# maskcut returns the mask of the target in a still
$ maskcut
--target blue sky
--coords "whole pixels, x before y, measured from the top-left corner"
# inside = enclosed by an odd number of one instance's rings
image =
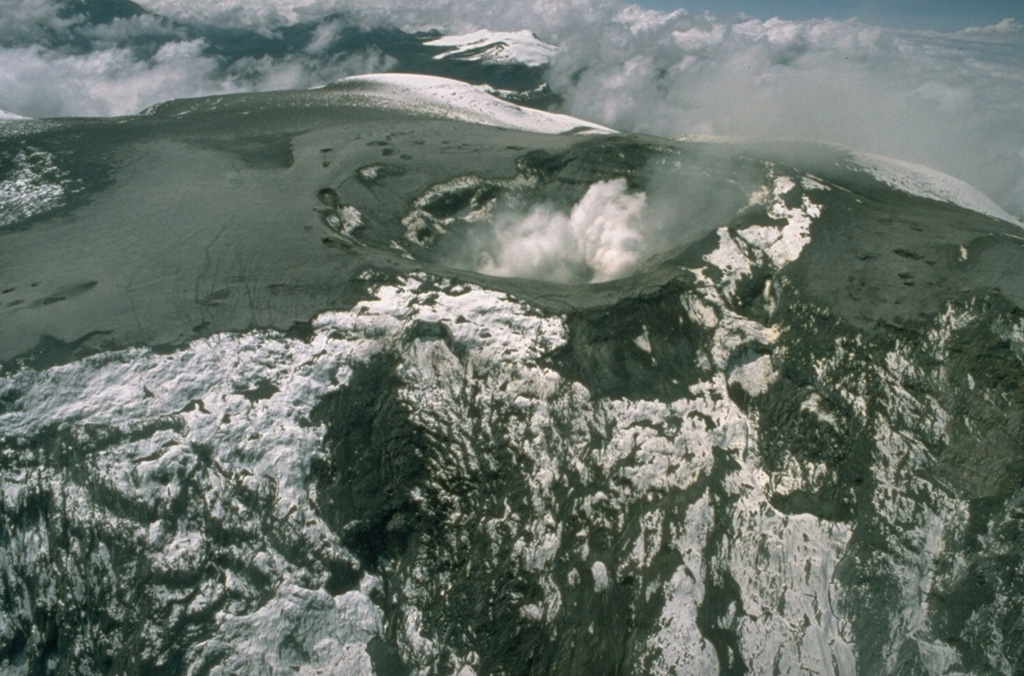
[[[972,26],[992,25],[1007,17],[1024,19],[1024,8],[1020,0],[861,0],[843,2],[835,0],[639,0],[638,4],[652,9],[667,10],[682,8],[692,12],[710,11],[713,15],[722,16],[742,12],[759,19],[767,19],[775,16],[795,20],[830,17],[842,19],[856,17],[870,23],[900,28],[914,28],[953,31]]]

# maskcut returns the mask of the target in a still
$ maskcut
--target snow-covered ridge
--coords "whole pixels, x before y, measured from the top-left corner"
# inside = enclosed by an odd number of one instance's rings
[[[388,73],[355,76],[341,79],[331,87],[359,96],[365,103],[377,107],[535,133],[557,134],[578,131],[593,133],[616,133],[611,129],[570,116],[529,109],[492,96],[487,86],[474,86],[455,80],[432,76]]]
[[[829,148],[842,155],[842,161],[847,169],[865,172],[894,189],[916,196],[948,203],[1024,227],[1021,220],[1007,212],[984,193],[967,182],[926,166],[884,156],[853,150],[837,144],[825,144]],[[743,145],[761,143],[754,138],[713,135],[683,135],[675,138],[681,141],[699,143],[713,143]]]
[[[209,637],[188,648],[189,672],[214,663],[225,673],[247,673],[266,663],[275,672],[373,674],[368,644],[383,633],[384,614],[371,599],[376,577],[353,567],[359,586],[329,593],[329,573],[317,563],[349,561],[343,542],[317,508],[310,467],[322,457],[323,427],[308,422],[317,401],[352,382],[356,371],[383,351],[400,358],[401,398],[414,422],[443,443],[443,459],[422,494],[438,491],[453,507],[437,528],[467,548],[466,531],[487,537],[477,560],[491,576],[526,578],[543,591],[533,599],[502,600],[520,613],[519,626],[555,631],[572,597],[596,604],[603,593],[620,593],[625,578],[650,579],[649,590],[669,600],[650,639],[662,662],[652,673],[677,673],[696,663],[700,674],[718,671],[718,658],[694,621],[704,603],[708,556],[722,560],[740,585],[743,608],[784,608],[804,623],[790,623],[781,613],[744,614],[733,626],[746,652],[811,664],[822,674],[833,660],[855,664],[830,605],[830,579],[851,534],[848,527],[801,515],[794,518],[765,507],[765,476],[745,460],[754,438],[751,422],[729,397],[722,372],[693,387],[692,395],[673,402],[614,400],[594,402],[588,390],[544,366],[544,357],[565,344],[569,334],[563,318],[548,316],[497,292],[420,276],[375,288],[373,296],[348,312],[326,312],[313,321],[314,336],[307,342],[264,331],[201,338],[178,352],[160,355],[142,349],[106,354],[41,372],[26,369],[0,379],[0,430],[6,438],[34,439],[59,425],[88,442],[90,430],[109,429],[113,441],[92,452],[87,485],[101,485],[155,520],[120,518],[118,525],[154,570],[180,571],[200,579],[190,605],[197,616],[210,612]],[[416,664],[432,664],[448,648],[423,619],[430,606],[446,603],[442,591],[473,592],[472,581],[446,565],[433,566],[435,549],[405,577],[395,574],[387,581],[407,602],[395,619],[404,658]],[[455,496],[444,488],[494,462],[472,421],[484,421],[485,437],[507,435],[509,448],[523,449],[515,476],[530,497],[512,518],[487,518],[479,505],[496,506],[486,495]],[[682,523],[658,511],[638,526],[632,545],[619,552],[603,546],[599,532],[615,527],[602,513],[621,514],[666,490],[698,492]],[[18,593],[34,579],[52,579],[37,541],[55,550],[54,541],[25,528],[0,555]],[[120,517],[106,505],[97,505],[90,491],[47,473],[47,488],[65,500],[72,518],[106,523]],[[755,323],[724,311],[713,327],[724,368],[731,350],[772,339]],[[12,594],[18,604],[0,620],[29,626],[35,609],[84,605],[94,591],[84,584],[72,587],[76,596]],[[233,560],[251,561],[259,576],[240,566],[223,574],[205,558],[225,548],[213,538],[237,522],[274,530],[231,544]],[[8,472],[0,496],[0,515],[15,513],[32,500],[36,474]],[[716,452],[727,453],[735,466],[720,488],[731,497],[725,506],[714,505],[702,481],[714,472]],[[142,619],[151,636],[143,658],[155,662],[174,633],[155,613]],[[73,562],[128,587],[134,580],[113,574],[116,558],[88,553]],[[179,504],[192,499],[215,518],[219,531],[182,518]],[[679,555],[678,571],[664,579],[648,577],[658,551]],[[737,524],[737,541],[719,546],[709,534],[715,519]],[[583,482],[566,498],[558,493],[569,466]],[[461,675],[477,674],[474,655],[454,654]],[[174,593],[154,584],[155,607],[174,607]],[[287,556],[289,550],[312,551],[311,565],[298,565]],[[616,467],[623,480],[609,485],[600,468]],[[243,500],[249,495],[260,495],[263,520]],[[416,334],[423,327],[445,326],[441,338]],[[553,442],[535,437],[533,430],[555,430]],[[595,447],[595,429],[608,430],[608,438]],[[201,492],[185,487],[192,477],[201,477]],[[88,650],[89,632],[75,638]],[[584,515],[595,532],[578,528]],[[555,519],[562,510],[570,515],[568,524]],[[491,551],[512,552],[494,562]],[[821,647],[803,656],[804,645]]]
[[[468,34],[447,36],[424,43],[428,47],[450,48],[434,57],[436,59],[451,59],[495,65],[505,65],[520,64],[532,67],[540,67],[549,64],[559,48],[539,40],[532,32],[525,30],[510,32],[492,32],[485,29]]]
[[[29,119],[22,116],[0,109],[0,122]]]
[[[850,151],[853,168],[862,169],[889,186],[917,196],[949,203],[999,219],[1020,226],[1024,226],[1020,220],[1008,213],[978,189],[961,180],[925,166],[904,161],[872,154]]]

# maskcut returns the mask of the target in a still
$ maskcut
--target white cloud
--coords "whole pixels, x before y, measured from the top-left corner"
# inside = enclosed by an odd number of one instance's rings
[[[139,61],[129,48],[109,48],[82,55],[66,54],[37,46],[0,49],[0,60],[5,66],[0,72],[0,100],[6,110],[31,117],[84,116],[104,116],[132,114],[157,103],[172,99],[252,91],[304,88],[318,85],[350,75],[391,70],[395,62],[373,50],[344,56],[327,63],[298,54],[283,58],[242,58],[225,67],[217,58],[203,54],[205,43],[201,40],[168,42],[150,59]]]
[[[63,19],[58,17],[58,3],[54,0],[5,0],[0,16],[0,44],[7,44],[17,40],[43,40],[47,29],[57,32],[67,30],[77,22],[76,18]]]
[[[175,26],[165,19],[157,16],[145,14],[128,18],[116,18],[107,24],[88,24],[77,27],[77,33],[94,42],[111,45],[142,37],[161,37],[171,39],[185,40],[187,37],[182,27]]]
[[[348,0],[143,0],[140,4],[155,12],[186,21],[251,28],[272,27],[308,20],[317,20],[332,13],[340,13],[369,26],[390,25],[412,30],[434,28],[450,33],[463,33],[484,28],[497,31],[522,29],[543,30],[546,36],[557,38],[562,30],[581,23],[592,26],[601,23],[622,6],[617,2],[600,2],[596,0],[522,0],[514,4],[503,0],[479,0],[471,4],[460,0],[377,0],[372,3]]]
[[[889,30],[852,21],[723,20],[677,12],[655,21],[650,14],[629,11],[600,27],[581,27],[563,41],[551,75],[551,86],[566,99],[566,112],[620,129],[668,135],[695,134],[813,139],[932,166],[974,184],[1014,213],[1024,213],[1024,194],[1017,188],[1024,173],[1019,154],[1024,145],[1024,50],[1020,49],[1015,22],[1005,22],[977,39],[965,34],[951,35]]]
[[[1013,18],[1006,18],[996,24],[983,27],[970,27],[960,32],[959,35],[971,37],[996,37],[1001,38],[1022,36],[1024,33],[1024,27]]]
[[[211,60],[201,56],[201,42],[174,42],[164,46],[149,63],[137,61],[131,51],[126,49],[112,49],[81,55],[64,55],[36,47],[0,50],[0,58],[6,66],[0,74],[0,89],[3,93],[4,105],[17,112],[33,117],[76,115],[117,115],[135,112],[152,103],[174,97],[191,95],[207,88],[223,89],[206,80],[206,75],[217,65]]]

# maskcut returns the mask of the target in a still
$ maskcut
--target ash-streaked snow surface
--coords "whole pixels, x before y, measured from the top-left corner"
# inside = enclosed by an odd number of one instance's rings
[[[222,3],[157,2],[166,19],[129,2],[19,3],[0,13],[0,52],[71,69],[126,59],[121,87],[87,112],[146,109],[125,117],[20,119],[0,113],[0,675],[12,674],[671,675],[1011,675],[1024,672],[1024,237],[1015,200],[920,165],[911,152],[896,160],[831,144],[714,136],[736,129],[653,129],[682,138],[616,132],[591,120],[635,130],[624,107],[584,116],[580,107],[619,57],[621,93],[642,86],[651,61],[622,55],[671,33],[658,58],[724,52],[743,62],[757,43],[779,58],[774,76],[785,93],[803,58],[856,24],[765,25],[662,14],[615,9],[606,52],[573,80],[564,69],[584,52],[559,10],[540,11],[553,34],[504,26],[524,11],[503,2],[492,33],[460,25],[444,34],[383,28],[373,13],[311,20],[315,3],[263,30]],[[934,64],[947,63],[951,44],[986,44],[1008,64],[1006,26],[936,40]],[[35,111],[15,104],[1,73],[0,106],[41,118],[70,101],[38,88]],[[666,68],[664,91],[647,99],[655,120],[690,75]],[[1009,130],[1005,150],[1020,139],[1005,113],[1014,96],[1000,90],[986,123]],[[860,53],[854,73],[888,37],[871,32],[840,48]],[[397,1],[380,6],[413,22],[446,3],[414,10]],[[594,6],[574,2],[580,26],[603,20]],[[205,62],[204,84],[168,76]],[[346,75],[405,65],[418,74]]]

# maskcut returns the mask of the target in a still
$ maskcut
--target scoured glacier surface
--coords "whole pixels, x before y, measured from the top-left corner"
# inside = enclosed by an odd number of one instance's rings
[[[1024,666],[1024,549],[1024,284],[1020,227],[962,207],[895,190],[836,149],[702,143],[569,131],[541,134],[372,108],[341,89],[173,103],[136,119],[12,123],[0,140],[4,161],[0,288],[0,674],[284,674],[1018,674]]]

